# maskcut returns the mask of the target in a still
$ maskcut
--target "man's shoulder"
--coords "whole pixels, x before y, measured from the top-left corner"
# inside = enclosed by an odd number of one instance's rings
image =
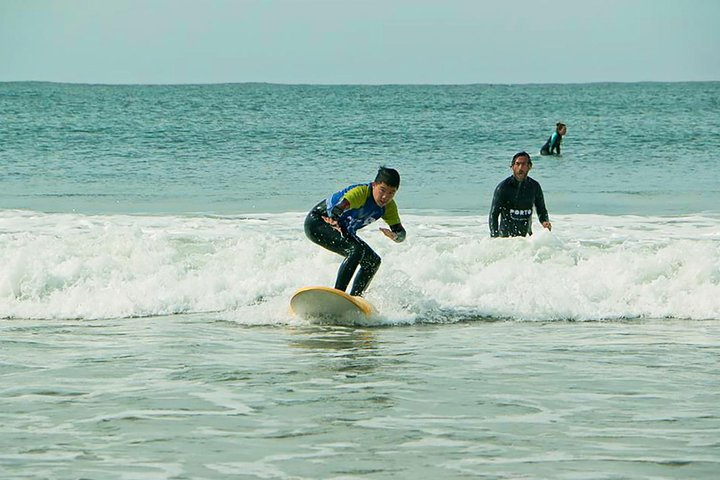
[[[343,195],[359,197],[367,197],[371,190],[369,184],[354,184],[344,188],[340,193],[344,194]]]
[[[531,177],[527,177],[525,181],[527,188],[531,189],[536,192],[541,192],[542,188],[539,182]]]
[[[512,175],[510,175],[499,183],[497,187],[499,189],[510,191],[513,191],[518,188],[519,184],[518,180]]]
[[[498,188],[503,187],[508,185],[512,185],[514,181],[514,177],[511,175],[499,182],[497,186]]]

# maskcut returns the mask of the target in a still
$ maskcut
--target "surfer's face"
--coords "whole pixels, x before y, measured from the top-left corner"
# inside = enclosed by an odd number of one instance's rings
[[[373,182],[372,186],[373,198],[375,202],[378,206],[383,207],[387,205],[394,197],[397,191],[397,187],[391,187],[384,183]]]
[[[527,177],[529,172],[532,167],[529,158],[524,156],[520,156],[513,161],[511,168],[514,176],[516,180],[520,181],[524,181]]]

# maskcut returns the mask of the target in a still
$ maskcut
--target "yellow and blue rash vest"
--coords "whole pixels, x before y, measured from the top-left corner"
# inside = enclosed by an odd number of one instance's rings
[[[393,198],[385,207],[381,207],[376,204],[373,197],[371,184],[355,184],[333,194],[326,199],[326,204],[327,212],[332,212],[335,207],[345,199],[349,202],[349,208],[342,213],[336,220],[342,229],[351,235],[355,235],[357,231],[381,218],[390,226],[400,224],[400,220],[397,206]]]

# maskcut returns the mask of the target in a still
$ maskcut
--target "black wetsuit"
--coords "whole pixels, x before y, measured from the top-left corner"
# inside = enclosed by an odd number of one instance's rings
[[[523,182],[518,182],[513,175],[498,184],[495,190],[489,216],[489,224],[491,237],[503,237],[532,235],[532,210],[534,205],[541,223],[549,220],[548,212],[545,205],[542,189],[539,183],[528,176]]]
[[[558,132],[554,132],[548,139],[545,144],[541,148],[540,155],[551,155],[555,154],[560,155],[560,146],[562,142],[562,136]]]
[[[374,252],[370,246],[353,233],[348,232],[344,227],[340,233],[324,220],[322,216],[328,216],[326,200],[323,200],[314,207],[305,218],[304,229],[307,237],[315,243],[346,258],[340,266],[336,280],[335,289],[345,291],[359,264],[360,268],[349,295],[357,296],[362,294],[381,265],[381,258]],[[405,232],[401,224],[390,226],[392,231],[404,237]]]

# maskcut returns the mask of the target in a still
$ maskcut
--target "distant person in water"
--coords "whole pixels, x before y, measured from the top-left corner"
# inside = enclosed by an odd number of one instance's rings
[[[528,174],[532,167],[532,162],[529,154],[523,151],[514,155],[511,163],[512,175],[499,183],[495,190],[489,216],[489,225],[491,237],[508,237],[532,235],[531,229],[533,205],[536,210],[542,226],[548,230],[552,229],[545,203],[541,186],[537,181],[529,177]]]
[[[307,237],[313,242],[345,258],[338,271],[335,288],[342,291],[346,290],[358,266],[360,267],[353,283],[350,295],[361,296],[368,286],[380,265],[381,259],[364,241],[357,236],[357,231],[381,218],[391,227],[379,229],[385,236],[398,243],[405,239],[406,232],[401,223],[394,197],[399,188],[400,176],[396,170],[380,166],[374,181],[370,183],[351,185],[331,195],[317,204],[306,216],[304,227]]]
[[[550,136],[546,142],[542,147],[540,151],[541,155],[560,155],[561,151],[560,148],[563,136],[566,134],[567,130],[566,125],[562,123],[556,123],[556,131]]]

